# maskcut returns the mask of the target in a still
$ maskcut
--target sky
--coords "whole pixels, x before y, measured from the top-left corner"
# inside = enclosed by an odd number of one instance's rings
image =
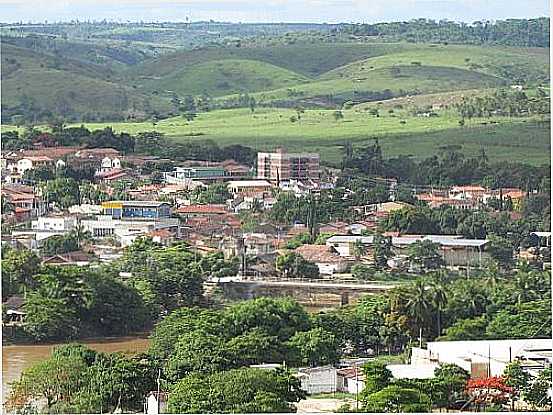
[[[491,20],[548,16],[550,12],[548,0],[0,0],[0,22],[31,22],[84,20],[143,21],[185,21],[188,17],[191,21],[208,20],[235,22],[307,22],[315,23],[362,22],[369,23],[404,20],[415,18],[447,19],[457,21],[472,22],[476,20]]]

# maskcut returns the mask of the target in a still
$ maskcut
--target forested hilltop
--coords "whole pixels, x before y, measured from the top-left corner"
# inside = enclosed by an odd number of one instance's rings
[[[549,47],[550,43],[549,32],[550,19],[546,17],[534,19],[516,19],[500,20],[492,22],[488,21],[476,21],[471,24],[446,20],[437,21],[426,19],[417,19],[406,22],[395,22],[387,23],[342,25],[336,30],[358,36],[375,36],[384,37],[394,41],[423,42],[447,42],[461,44],[474,44],[478,45],[487,44],[530,47]]]

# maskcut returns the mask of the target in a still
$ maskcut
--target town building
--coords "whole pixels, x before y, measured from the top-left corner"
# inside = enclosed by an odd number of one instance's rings
[[[447,266],[481,266],[489,256],[485,249],[489,242],[488,240],[476,239],[465,239],[457,235],[404,235],[391,237],[392,246],[396,249],[396,254],[400,255],[405,253],[407,248],[412,244],[422,240],[430,241],[439,245],[440,251]],[[334,248],[339,255],[345,257],[354,257],[353,251],[355,242],[360,242],[370,248],[372,247],[374,238],[373,236],[362,236],[336,235],[327,239],[326,245]]]
[[[484,378],[492,376],[501,376],[508,364],[514,361],[519,361],[522,367],[527,370],[531,375],[535,376],[543,369],[551,366],[553,362],[552,355],[552,339],[512,339],[508,340],[447,341],[433,342],[428,342],[425,348],[412,347],[411,365],[450,364],[456,364],[464,369],[474,378]]]
[[[57,254],[43,259],[42,262],[43,265],[61,266],[85,266],[89,265],[94,260],[94,256],[86,253],[82,251],[75,251],[61,254]]]
[[[198,180],[207,182],[212,181],[216,181],[225,179],[227,175],[226,170],[222,167],[206,167],[196,166],[194,167],[176,167],[172,172],[164,172],[164,181],[170,184],[183,184],[190,180]]]
[[[303,390],[308,394],[330,393],[337,391],[337,370],[334,366],[328,365],[326,366],[308,368],[300,368],[296,375],[300,382],[302,391]]]
[[[42,216],[31,222],[31,229],[41,231],[46,231],[69,232],[77,226],[77,218],[74,216]]]
[[[294,179],[304,181],[310,181],[318,182],[320,179],[320,156],[316,153],[287,153],[283,148],[279,148],[274,152],[259,152],[257,159],[257,178],[268,180],[277,184],[283,181],[288,181]]]
[[[142,219],[149,219],[166,218],[170,217],[170,204],[166,202],[150,201],[111,201],[102,203],[103,215],[109,215],[114,219],[133,219],[137,218]]]
[[[365,385],[365,376],[363,373],[361,368],[356,366],[337,369],[337,385],[336,390],[340,392],[350,393],[355,395],[359,393],[364,389]]]
[[[123,246],[129,245],[137,238],[159,229],[165,229],[178,236],[179,230],[179,219],[170,217],[170,205],[165,202],[137,201],[112,201],[102,203],[102,214],[97,216],[93,219],[82,220],[81,224],[85,230],[90,231],[94,237],[103,237],[114,236],[119,239]]]
[[[270,193],[272,186],[267,180],[243,180],[241,181],[232,181],[228,182],[227,186],[230,193],[235,196],[239,195],[242,196],[250,196],[259,198],[263,198],[266,194]]]
[[[350,259],[345,258],[341,256],[335,251],[333,247],[325,245],[317,245],[305,244],[295,249],[295,252],[302,256],[305,260],[315,263],[319,269],[319,273],[325,275],[329,275],[346,272],[353,263]]]

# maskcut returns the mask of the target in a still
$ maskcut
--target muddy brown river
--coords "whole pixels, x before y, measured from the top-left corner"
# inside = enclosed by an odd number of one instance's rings
[[[22,371],[36,363],[46,359],[51,355],[53,348],[65,343],[55,343],[53,344],[31,345],[11,345],[2,347],[2,401],[4,403],[9,393],[9,384],[20,377]],[[84,344],[95,350],[103,352],[122,352],[137,353],[145,351],[149,345],[147,334],[138,336],[107,338],[97,339],[79,340],[78,343]]]

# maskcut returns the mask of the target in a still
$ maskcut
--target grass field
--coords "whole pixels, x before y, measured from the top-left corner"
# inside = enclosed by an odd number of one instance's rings
[[[198,95],[206,93],[210,95],[231,94],[237,91],[246,92],[253,92],[295,85],[311,81],[307,77],[283,68],[267,63],[252,60],[226,59],[200,63],[187,67],[159,80],[149,81],[144,84],[143,89],[157,90],[161,92],[171,91],[181,95]]]
[[[361,96],[369,91],[378,91],[391,90],[395,95],[416,94],[424,94],[467,89],[472,88],[489,88],[501,86],[505,83],[503,79],[487,74],[460,68],[439,66],[397,66],[396,69],[386,67],[373,70],[368,75],[357,78],[346,77],[335,79],[316,81],[286,88],[281,88],[270,91],[264,91],[253,94],[259,101],[268,102],[290,98],[290,89],[293,89],[295,96],[306,99],[314,97],[337,96],[343,96],[345,100],[356,100],[356,96]],[[399,69],[399,74],[393,71]]]
[[[385,156],[409,155],[419,159],[438,153],[447,145],[457,145],[467,156],[479,154],[481,147],[485,148],[491,161],[520,161],[535,164],[550,163],[550,124],[534,119],[520,119],[498,118],[473,120],[463,127],[458,125],[458,117],[447,111],[441,112],[439,117],[418,117],[408,116],[406,111],[384,115],[378,118],[356,109],[343,111],[344,119],[336,121],[331,110],[308,110],[302,115],[300,121],[292,123],[289,117],[298,115],[294,110],[258,108],[253,114],[247,109],[225,110],[202,113],[191,123],[180,117],[159,121],[155,126],[151,123],[101,123],[85,124],[89,129],[100,129],[110,125],[116,131],[134,133],[156,130],[165,134],[174,141],[185,142],[213,140],[219,145],[242,144],[258,150],[270,150],[282,145],[292,151],[315,151],[320,153],[325,163],[338,163],[342,156],[343,146],[347,140],[358,146],[370,142],[373,137],[379,137]],[[3,132],[14,128],[9,126],[2,126]]]
[[[58,59],[52,56],[9,45],[2,45],[2,107],[32,106],[38,112],[42,111],[84,115],[92,113],[103,114],[110,114],[127,111],[130,107],[140,111],[149,108],[165,111],[170,108],[169,103],[157,97],[148,96],[131,88],[111,80],[109,72],[98,66],[65,59]]]
[[[51,114],[67,119],[125,119],[131,114],[143,119],[155,113],[164,117],[175,113],[170,100],[175,92],[178,96],[208,94],[215,100],[225,100],[247,92],[256,97],[257,101],[276,106],[313,105],[331,109],[346,101],[365,102],[381,97],[415,95],[470,89],[486,89],[509,84],[522,78],[534,83],[547,78],[549,71],[549,49],[539,49],[402,43],[314,43],[278,44],[261,47],[209,47],[167,54],[159,58],[136,62],[138,54],[128,54],[126,50],[90,49],[90,61],[83,60],[88,54],[76,46],[63,48],[68,51],[75,49],[78,60],[43,52],[37,47],[27,48],[4,45],[2,53],[3,114],[7,117],[20,114],[41,113],[40,119],[47,119]],[[108,52],[114,54],[114,58],[102,58]]]

